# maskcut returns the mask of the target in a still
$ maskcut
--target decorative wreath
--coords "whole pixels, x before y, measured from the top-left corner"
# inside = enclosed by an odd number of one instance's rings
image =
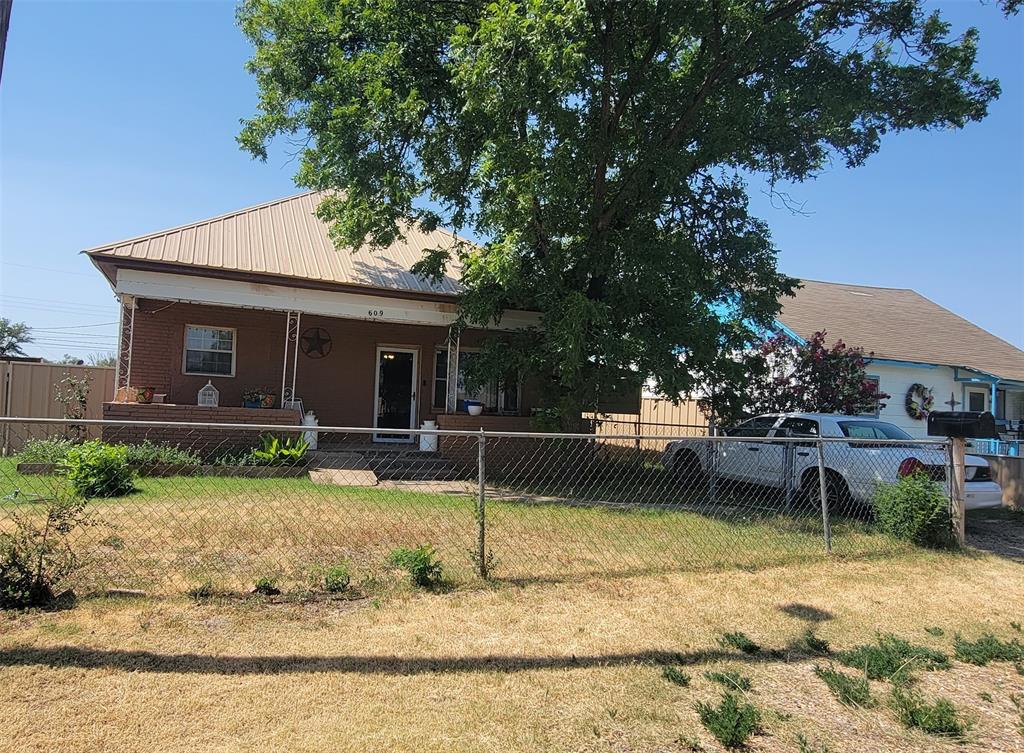
[[[906,412],[912,418],[916,420],[922,420],[926,418],[934,407],[934,398],[932,390],[919,383],[912,384],[906,393],[905,404]]]

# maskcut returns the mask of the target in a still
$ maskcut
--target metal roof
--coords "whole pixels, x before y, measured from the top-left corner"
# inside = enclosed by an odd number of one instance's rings
[[[329,238],[327,225],[316,217],[315,211],[322,197],[319,192],[308,192],[189,224],[84,250],[93,260],[128,260],[191,268],[255,274],[371,288],[455,296],[461,291],[458,266],[450,264],[446,276],[436,285],[424,280],[408,271],[430,248],[452,246],[459,238],[443,230],[427,232],[410,223],[402,228],[404,237],[386,249],[338,250]]]
[[[784,298],[779,321],[803,339],[809,339],[815,331],[826,330],[830,343],[840,338],[848,345],[862,348],[879,359],[964,367],[1009,380],[1024,381],[1024,352],[910,289],[883,288],[804,280],[793,298]],[[1014,305],[1007,309],[1012,316]]]

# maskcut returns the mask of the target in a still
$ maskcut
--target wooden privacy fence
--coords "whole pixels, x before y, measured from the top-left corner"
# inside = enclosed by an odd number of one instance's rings
[[[47,418],[64,418],[64,407],[55,398],[55,388],[67,375],[77,378],[88,377],[90,382],[85,419],[102,419],[103,402],[112,400],[115,380],[115,369],[111,367],[78,366],[32,362],[0,361],[0,415],[18,417]],[[44,436],[46,432],[46,425],[33,425],[30,432],[11,433],[6,426],[0,438],[0,452],[7,454],[18,451],[27,439]]]
[[[698,407],[696,401],[689,400],[674,404],[671,400],[645,397],[641,400],[641,410],[639,414],[598,414],[590,417],[595,419],[595,434],[600,435],[634,434],[638,436],[661,436],[674,438],[684,436],[703,436],[707,434],[707,419]],[[644,448],[658,451],[663,450],[666,443],[648,440],[643,442]],[[628,439],[607,440],[607,444],[617,444],[625,446],[634,446],[636,441]]]

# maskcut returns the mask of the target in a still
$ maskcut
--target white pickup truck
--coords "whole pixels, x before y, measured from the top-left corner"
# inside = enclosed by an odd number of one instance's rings
[[[940,447],[917,441],[897,426],[877,419],[836,414],[789,413],[757,416],[724,432],[735,440],[713,441],[698,438],[675,441],[668,444],[663,455],[663,465],[683,481],[693,483],[713,472],[716,478],[778,488],[787,487],[786,443],[764,440],[777,437],[836,437],[860,441],[824,444],[827,492],[831,500],[846,500],[865,505],[869,504],[877,486],[921,470],[940,483],[947,483],[948,454]],[[988,464],[984,458],[968,455],[966,459],[966,509],[1000,506],[1002,497],[1001,488],[992,478]],[[821,499],[817,472],[818,458],[816,444],[792,443],[792,469],[788,486],[816,503]],[[870,440],[906,440],[906,443],[874,443]],[[742,441],[757,438],[762,441]]]

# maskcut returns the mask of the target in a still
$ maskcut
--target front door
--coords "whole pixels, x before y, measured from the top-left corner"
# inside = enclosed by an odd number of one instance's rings
[[[374,427],[381,429],[404,429],[415,428],[416,414],[416,351],[410,349],[379,347],[377,351],[377,373],[376,378]],[[381,432],[374,435],[374,440],[381,442],[413,442],[413,435],[400,432]]]

